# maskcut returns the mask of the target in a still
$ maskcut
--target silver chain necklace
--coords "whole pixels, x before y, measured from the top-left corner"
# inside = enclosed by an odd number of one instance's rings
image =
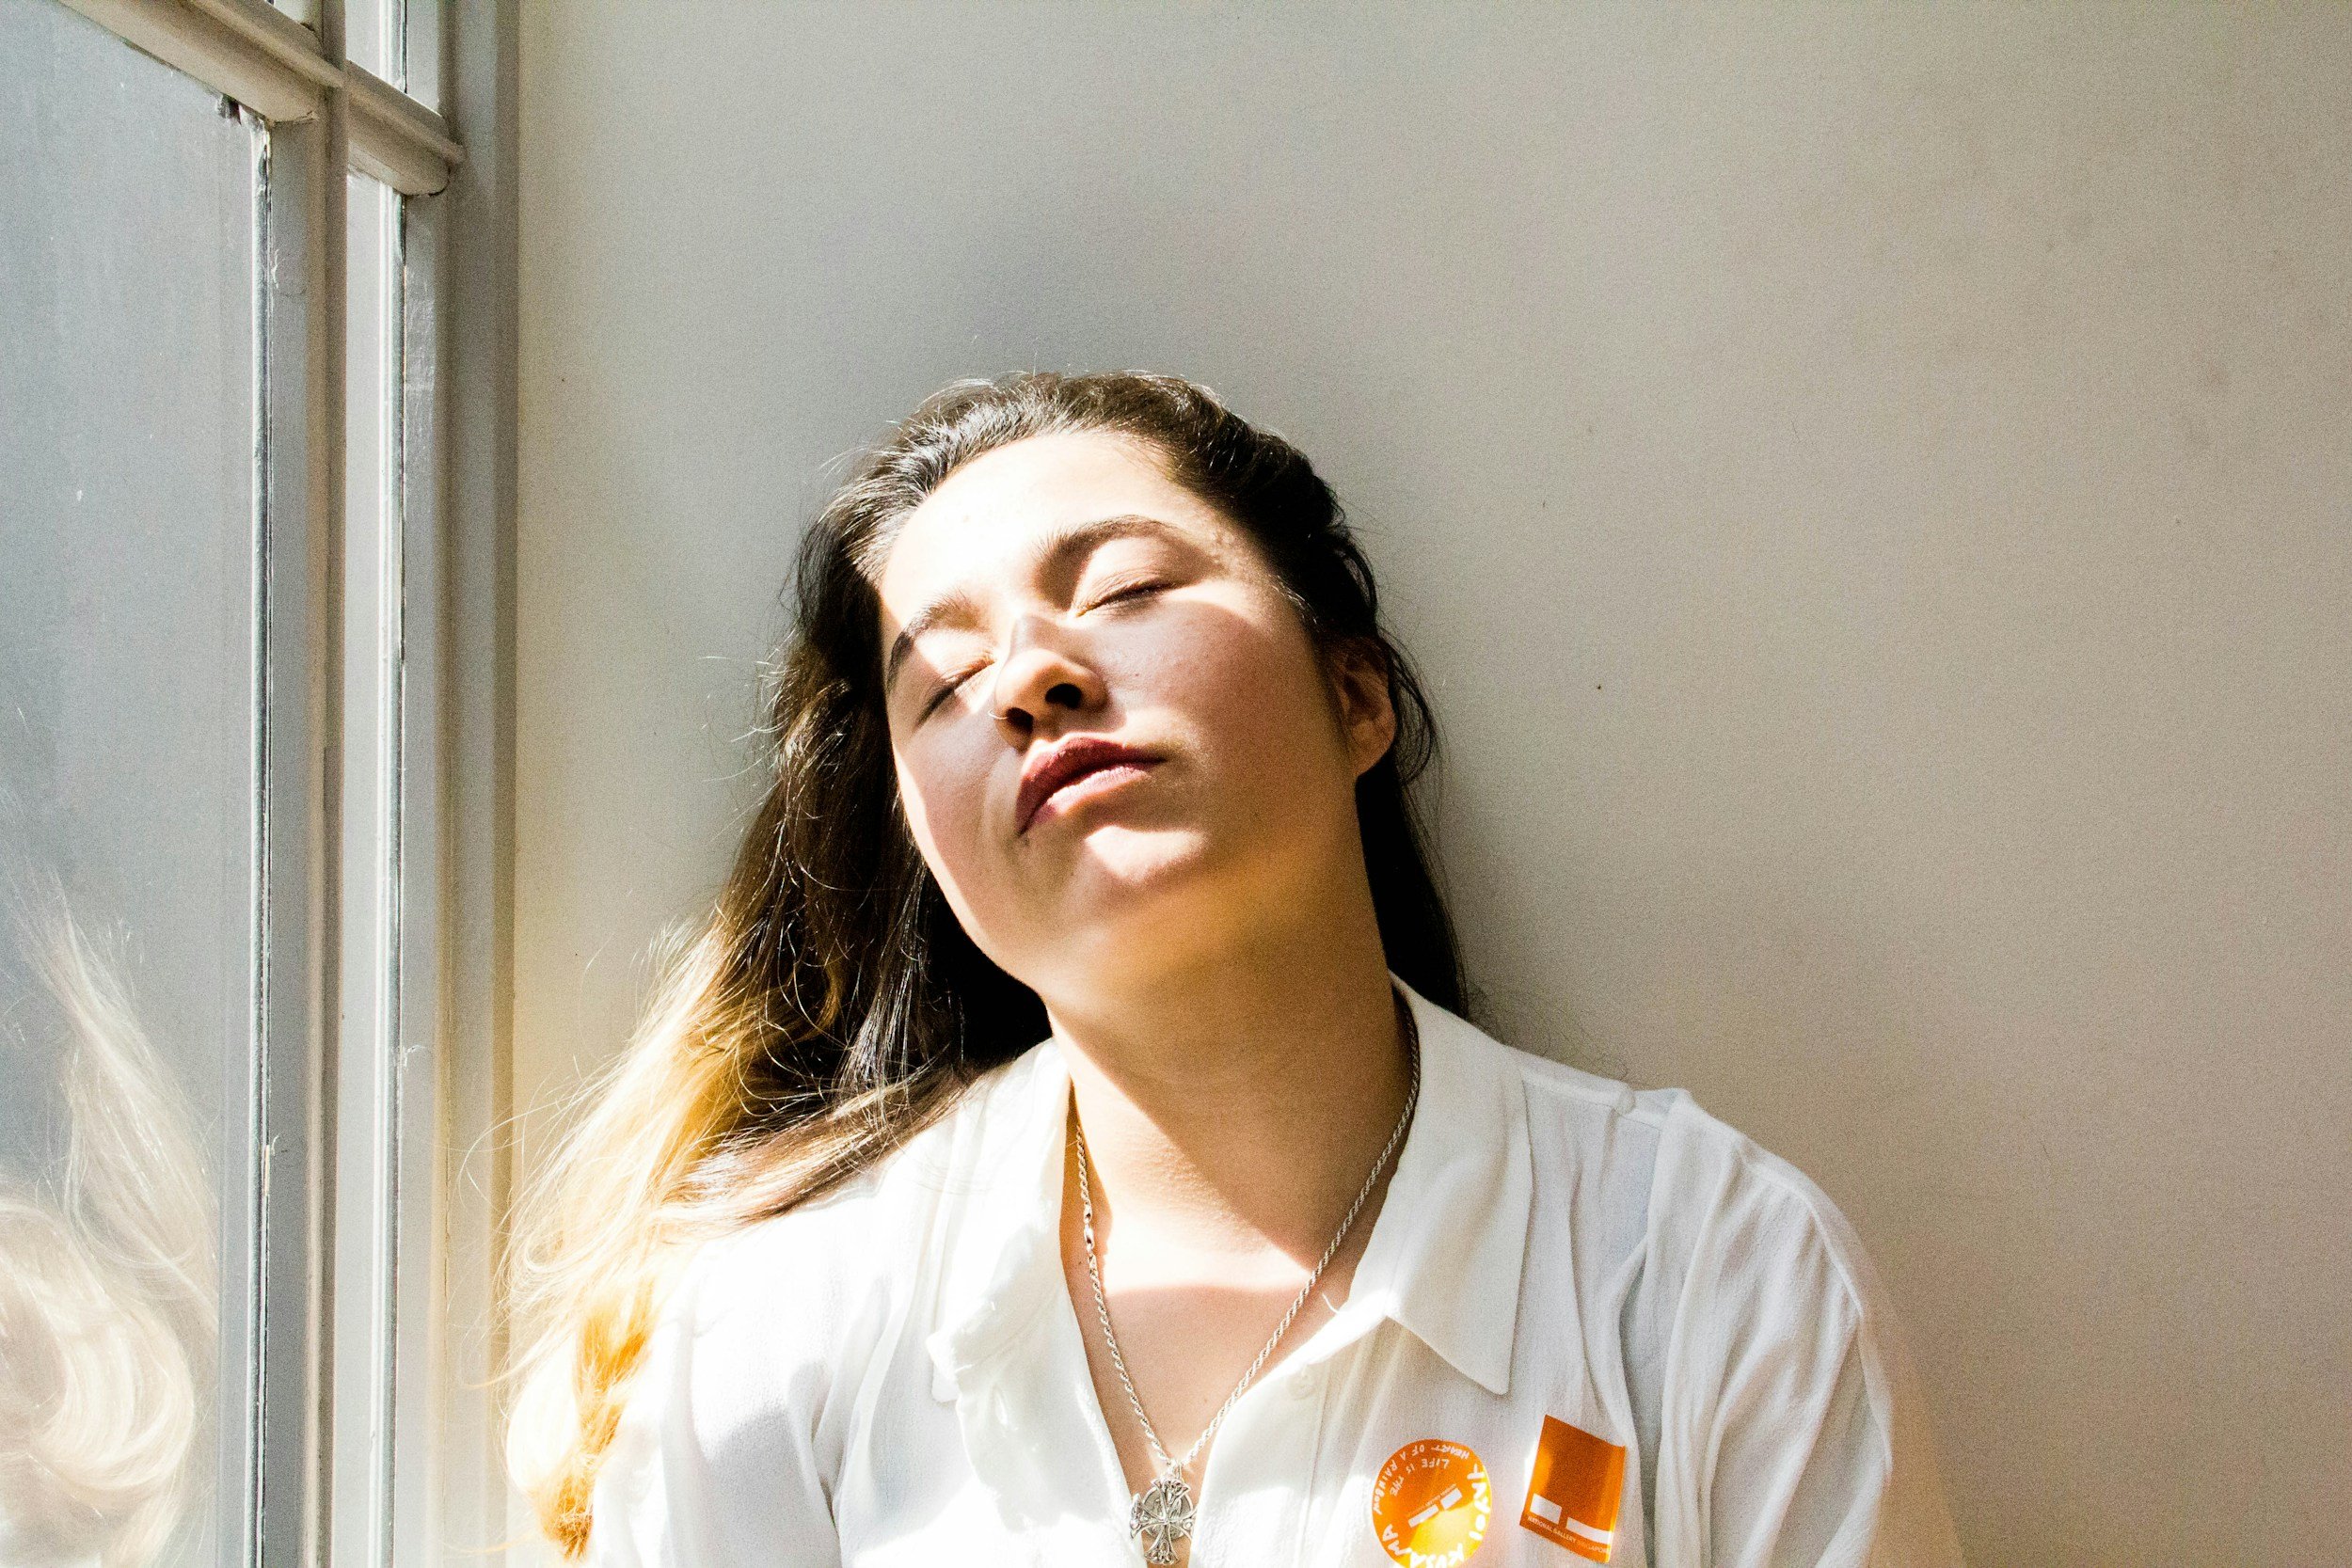
[[[1088,1150],[1082,1126],[1073,1113],[1071,1119],[1077,1158],[1084,1234],[1089,1272],[1103,1337],[1117,1374],[1159,1469],[1156,1479],[1133,1498],[1128,1524],[1149,1564],[1172,1564],[1176,1560],[1176,1544],[1190,1533],[1196,1519],[1195,1499],[1184,1475],[1283,1338],[1347,1236],[1383,1170],[1405,1135],[1412,1118],[1421,1083],[1421,1053],[1417,1025],[1408,1008],[1401,1007],[1411,1047],[1410,1080],[1405,1109],[1342,1223],[1296,1296],[1239,1382],[1181,1459],[1170,1459],[1137,1395],[1114,1334],[1102,1284],[1094,1232]]]

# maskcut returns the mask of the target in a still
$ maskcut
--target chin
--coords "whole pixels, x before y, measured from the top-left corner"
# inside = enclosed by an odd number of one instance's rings
[[[1091,828],[1064,864],[1058,888],[1051,895],[1055,926],[1089,945],[1099,940],[1114,944],[1156,938],[1156,931],[1201,919],[1206,906],[1216,903],[1220,861],[1217,847],[1196,829],[1140,829],[1117,823]]]
[[[1078,896],[1136,896],[1173,887],[1192,878],[1215,858],[1214,846],[1195,829],[1147,829],[1113,822],[1088,829],[1069,866],[1070,892]]]
[[[1073,857],[1043,928],[1047,968],[1095,978],[1184,963],[1187,956],[1227,941],[1249,902],[1268,895],[1252,881],[1251,868],[1263,859],[1203,832],[1198,826],[1151,829],[1108,823],[1091,829]]]

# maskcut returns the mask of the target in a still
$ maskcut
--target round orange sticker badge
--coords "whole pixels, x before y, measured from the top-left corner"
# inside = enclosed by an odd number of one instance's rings
[[[1404,1568],[1459,1568],[1480,1545],[1493,1514],[1489,1478],[1477,1453],[1462,1444],[1438,1439],[1420,1439],[1399,1449],[1383,1465],[1373,1491],[1371,1513],[1375,1534],[1391,1558]]]

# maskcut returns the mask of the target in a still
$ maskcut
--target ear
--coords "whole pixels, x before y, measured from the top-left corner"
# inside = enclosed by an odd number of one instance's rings
[[[1389,665],[1385,652],[1375,640],[1359,637],[1330,655],[1330,676],[1343,738],[1351,755],[1355,773],[1359,777],[1388,753],[1395,740],[1396,718],[1391,696]]]

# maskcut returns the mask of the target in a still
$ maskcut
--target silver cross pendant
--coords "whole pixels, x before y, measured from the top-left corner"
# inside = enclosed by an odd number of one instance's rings
[[[1191,1532],[1195,1520],[1195,1503],[1188,1487],[1181,1475],[1172,1471],[1154,1481],[1146,1490],[1135,1497],[1130,1513],[1130,1530],[1142,1548],[1145,1561],[1153,1564],[1172,1564],[1177,1560],[1176,1544]]]

